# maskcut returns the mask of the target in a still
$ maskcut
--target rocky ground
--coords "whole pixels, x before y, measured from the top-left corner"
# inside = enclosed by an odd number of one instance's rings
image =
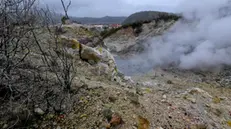
[[[52,129],[125,129],[213,129],[227,129],[231,128],[231,103],[230,74],[229,69],[220,73],[181,70],[173,68],[162,69],[160,68],[155,68],[144,74],[136,74],[132,76],[117,75],[121,79],[108,77],[109,74],[100,68],[99,65],[87,63],[79,58],[78,54],[73,55],[76,62],[75,67],[77,70],[74,80],[71,93],[65,97],[71,98],[72,108],[66,112],[45,114],[43,104],[34,107],[34,111],[39,119],[32,123],[31,128]],[[77,30],[75,26],[65,26],[68,32],[62,35],[70,38],[71,42],[78,44],[77,40],[82,38],[79,33],[80,31],[72,31]],[[38,66],[42,59],[40,54],[36,52],[30,55],[31,59],[28,64],[32,66]],[[131,47],[136,45],[136,41],[129,43],[126,47],[123,45],[118,45],[118,41],[114,41],[109,48],[113,48],[113,43],[121,48],[115,50],[115,52],[123,51],[122,49]],[[82,35],[88,35],[89,39],[93,37],[91,33],[79,27]],[[1,121],[0,128],[10,128],[9,122]],[[44,74],[54,77],[54,73],[43,69]],[[94,53],[102,55],[102,50],[94,49]],[[65,109],[70,107],[65,106],[68,102],[63,105],[58,105]],[[150,32],[150,37],[157,34],[157,32]],[[147,34],[146,31],[141,33],[141,37]],[[169,21],[169,27],[175,21]],[[107,64],[110,70],[110,66],[107,61],[103,64]],[[85,46],[86,49],[93,50],[92,48]],[[36,91],[41,93],[41,89]],[[80,49],[76,46],[75,50]],[[144,28],[149,26],[143,25]],[[164,31],[163,27],[160,31]],[[90,44],[95,41],[88,42]],[[130,38],[133,40],[134,36]],[[37,67],[41,70],[43,68]],[[115,68],[114,70],[118,72]]]
[[[79,103],[73,111],[68,114],[57,116],[49,116],[44,117],[45,120],[49,120],[41,124],[41,128],[77,128],[81,129],[84,128],[88,129],[92,128],[97,129],[109,128],[134,129],[172,129],[180,129],[184,128],[189,129],[230,129],[231,111],[230,112],[231,103],[230,96],[231,89],[228,87],[221,87],[219,83],[218,84],[215,79],[210,78],[219,76],[209,73],[204,76],[195,73],[191,71],[182,71],[170,69],[156,69],[145,75],[139,75],[132,77],[132,80],[127,77],[127,81],[122,84],[119,84],[115,82],[107,81],[102,77],[98,76],[85,76],[81,74],[82,87],[80,92],[84,94],[77,100]]]

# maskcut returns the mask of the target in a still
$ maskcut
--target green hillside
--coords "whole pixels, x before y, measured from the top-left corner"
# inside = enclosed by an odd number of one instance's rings
[[[152,11],[141,11],[143,12],[138,12],[131,15],[126,19],[125,20],[122,24],[124,25],[126,24],[130,24],[138,22],[147,22],[149,21],[163,19],[161,20],[170,19],[177,19],[181,16],[171,13],[164,12]]]

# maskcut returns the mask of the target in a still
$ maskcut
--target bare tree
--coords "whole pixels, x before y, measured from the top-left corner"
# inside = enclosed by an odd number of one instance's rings
[[[15,66],[14,65],[19,63],[23,60],[21,60],[13,65],[14,64],[10,64],[10,60],[11,61],[15,58],[16,54],[23,49],[19,49],[19,46],[23,44],[24,48],[28,45],[20,42],[28,32],[32,29],[27,26],[31,21],[32,23],[31,17],[29,17],[30,13],[29,11],[32,7],[35,1],[36,0],[29,0],[25,1],[19,0],[3,0],[2,2],[1,0],[1,5],[0,32],[0,37],[1,35],[0,42],[0,49],[1,47],[0,53],[2,57],[6,59],[5,69],[4,69],[2,74],[6,72],[9,74],[11,69]],[[17,26],[20,25],[20,28]],[[22,58],[23,59],[26,57]]]
[[[48,34],[50,38],[49,49],[43,47],[41,43],[39,41],[36,31],[32,31],[33,38],[38,47],[40,52],[42,53],[44,64],[46,64],[48,69],[54,73],[56,77],[58,83],[55,85],[58,86],[63,90],[64,94],[67,94],[67,97],[60,99],[59,103],[60,103],[58,107],[56,105],[52,105],[49,99],[45,98],[46,99],[48,104],[57,112],[61,111],[61,106],[64,102],[61,100],[65,99],[69,99],[70,101],[70,91],[74,89],[72,89],[73,81],[76,76],[77,67],[75,66],[77,60],[70,53],[69,55],[68,48],[62,43],[64,42],[59,42],[60,34],[61,33],[56,33],[57,30],[54,30],[55,26],[57,26],[62,29],[63,26],[62,26],[55,25],[55,21],[54,23],[52,16],[53,13],[48,8],[46,9],[42,9],[42,15],[44,15],[43,23],[45,23],[44,25],[48,32]],[[69,8],[70,4],[70,2],[68,6],[67,8]],[[65,9],[63,10],[67,10],[69,9]]]
[[[63,0],[61,0],[62,5],[64,10],[65,16],[68,20],[69,19],[68,12],[68,10],[71,4],[71,0],[69,1],[67,5],[65,4]]]
[[[3,118],[7,116],[16,116],[17,120],[15,120],[15,123],[10,124],[9,128],[13,128],[16,124],[17,125],[21,118],[19,115],[13,115],[13,111],[17,108],[19,108],[26,103],[29,102],[33,93],[33,88],[32,81],[27,81],[25,74],[20,73],[20,70],[25,63],[25,59],[27,58],[31,51],[30,46],[31,48],[31,31],[36,29],[36,26],[31,26],[36,22],[34,12],[33,10],[36,0],[1,0],[0,3],[0,81],[0,102],[3,107],[0,114],[1,114],[0,118]],[[23,83],[24,80],[28,83]]]
[[[14,123],[10,123],[10,128],[14,128],[18,123],[24,119],[27,121],[29,120],[30,112],[24,118],[14,112],[15,109],[19,109],[25,107],[31,110],[36,105],[44,105],[46,111],[50,111],[50,107],[56,112],[60,112],[62,109],[61,105],[68,99],[70,99],[63,94],[69,94],[76,72],[75,61],[72,57],[68,56],[68,49],[58,42],[59,34],[55,33],[54,24],[51,11],[48,9],[39,9],[35,4],[36,0],[1,0],[0,3],[0,102],[3,107],[0,111],[0,121],[7,116],[16,118],[8,120],[15,120]],[[47,39],[51,39],[51,44],[44,43],[42,35],[46,32]],[[43,64],[32,65],[33,61],[42,59]],[[55,74],[56,80],[53,81],[48,74]],[[70,3],[64,9],[67,17],[67,11],[70,5]],[[36,55],[36,60],[32,60],[34,55]],[[45,70],[40,69],[45,67]]]
[[[32,9],[35,2],[35,0],[2,0],[0,3],[0,16],[1,14],[0,21],[0,57],[1,63],[0,68],[1,66],[0,76],[2,81],[0,82],[3,83],[4,81],[8,82],[7,84],[8,90],[9,88],[12,93],[13,88],[10,84],[11,80],[11,71],[16,68],[19,64],[23,62],[30,52],[29,48],[29,44],[30,40],[28,39],[30,31],[36,28],[32,28],[27,25],[34,23],[33,19],[31,9]]]
[[[69,91],[70,89],[71,91],[71,87],[74,76],[75,78],[75,73],[76,69],[74,65],[75,62],[73,58],[68,53],[68,48],[61,43],[61,46],[58,40],[60,35],[59,33],[55,33],[52,29],[55,25],[53,19],[51,15],[52,14],[48,7],[47,9],[44,10],[44,8],[42,11],[44,15],[44,19],[43,20],[45,24],[45,28],[47,29],[52,40],[53,44],[55,44],[55,47],[51,47],[47,52],[43,49],[42,49],[41,45],[38,41],[37,37],[34,31],[32,31],[33,36],[37,45],[38,45],[40,51],[43,53],[45,62],[47,64],[51,71],[54,71],[59,82],[64,89]],[[68,9],[71,4],[71,0],[67,6],[66,8],[63,1],[62,0],[63,7],[67,16],[68,16],[67,13]],[[57,72],[57,69],[61,70]],[[60,64],[58,65],[53,65],[55,64]],[[60,26],[58,27],[63,27],[61,26]],[[59,61],[61,62],[56,62]]]

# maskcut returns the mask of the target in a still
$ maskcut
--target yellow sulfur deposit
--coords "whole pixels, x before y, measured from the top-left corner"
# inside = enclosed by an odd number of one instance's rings
[[[72,44],[72,47],[70,48],[75,49],[80,49],[80,44],[77,40],[73,39],[70,40]]]

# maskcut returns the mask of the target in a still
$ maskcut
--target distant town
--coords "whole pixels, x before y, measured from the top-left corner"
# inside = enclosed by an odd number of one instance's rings
[[[90,30],[91,29],[98,29],[96,30],[101,31],[109,29],[118,28],[122,26],[121,24],[79,24],[82,26]]]
[[[84,24],[73,21],[71,21],[77,25],[75,26],[81,26],[88,29],[88,30],[95,29],[99,31],[104,31],[105,30],[118,28],[122,26],[121,24]],[[71,22],[70,20],[69,22]]]

